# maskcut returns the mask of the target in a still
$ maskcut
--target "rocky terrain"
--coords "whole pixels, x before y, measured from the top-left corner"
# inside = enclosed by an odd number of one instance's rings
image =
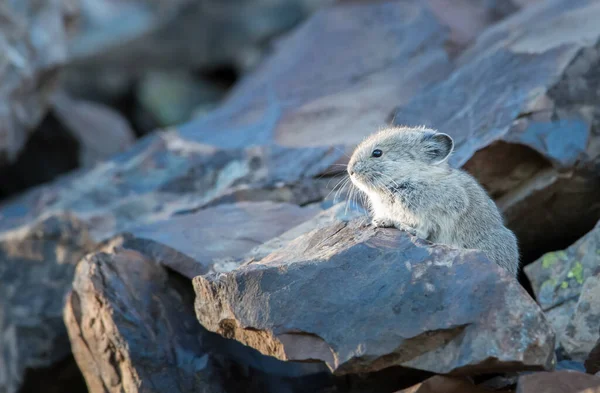
[[[95,393],[173,392],[362,393],[600,392],[600,23],[600,3],[592,0],[485,1],[481,0],[264,1],[26,0],[3,4],[0,35],[5,54],[2,81],[4,128],[0,129],[0,263],[0,393],[56,392]],[[523,269],[517,281],[476,250],[460,250],[423,241],[396,229],[373,229],[359,197],[342,186],[349,152],[363,138],[385,124],[427,125],[452,135],[457,145],[450,164],[473,173],[493,197],[519,240]]]

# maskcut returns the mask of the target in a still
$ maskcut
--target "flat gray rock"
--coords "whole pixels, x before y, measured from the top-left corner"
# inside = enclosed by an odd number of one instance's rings
[[[551,368],[554,361],[554,334],[540,309],[514,279],[478,252],[429,245],[395,229],[375,229],[355,221],[339,222],[303,235],[261,260],[242,267],[230,273],[199,276],[194,279],[197,319],[208,329],[257,349],[264,354],[291,361],[323,361],[336,374],[372,372],[395,366],[438,373],[478,373]]]
[[[124,237],[123,244],[134,248],[144,247],[147,251],[154,250],[153,258],[190,279],[196,276],[210,272],[222,272],[232,270],[238,266],[238,259],[255,247],[310,219],[321,211],[318,207],[305,207],[284,203],[266,202],[243,202],[221,205],[201,210],[197,213],[176,216],[171,219],[132,229],[129,236]],[[175,257],[176,253],[184,255]]]

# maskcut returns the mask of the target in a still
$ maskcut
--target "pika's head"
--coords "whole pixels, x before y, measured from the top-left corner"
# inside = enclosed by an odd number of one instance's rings
[[[364,192],[386,189],[395,182],[426,175],[432,172],[447,166],[447,160],[453,150],[454,142],[449,135],[425,128],[388,128],[372,135],[357,146],[350,160],[347,169],[353,183]]]

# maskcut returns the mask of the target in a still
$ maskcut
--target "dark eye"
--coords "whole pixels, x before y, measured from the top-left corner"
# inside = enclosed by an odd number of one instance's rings
[[[383,153],[382,150],[378,149],[375,149],[372,153],[372,157],[378,158],[382,156]]]

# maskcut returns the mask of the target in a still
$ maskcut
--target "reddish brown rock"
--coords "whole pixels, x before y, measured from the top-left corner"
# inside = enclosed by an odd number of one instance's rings
[[[318,365],[298,365],[286,364],[262,357],[254,351],[210,333],[201,327],[194,318],[193,293],[189,281],[172,274],[137,251],[122,249],[112,254],[100,253],[86,257],[78,266],[73,285],[73,291],[68,298],[64,316],[74,355],[87,383],[90,393],[127,392],[185,393],[198,392],[232,393],[241,391],[278,393],[283,392],[313,392],[332,384],[332,379],[321,371]]]

